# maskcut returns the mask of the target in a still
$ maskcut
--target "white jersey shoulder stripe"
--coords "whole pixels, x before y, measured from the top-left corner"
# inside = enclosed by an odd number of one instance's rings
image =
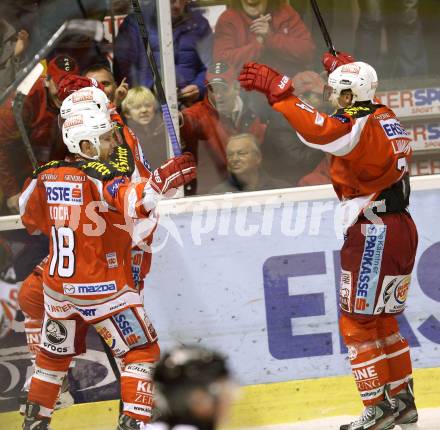
[[[357,119],[352,128],[350,132],[333,141],[326,144],[317,144],[310,142],[304,138],[301,134],[297,132],[298,137],[304,144],[310,147],[324,151],[332,154],[336,156],[343,156],[348,154],[356,147],[359,142],[361,134],[369,118],[369,115],[364,117]]]

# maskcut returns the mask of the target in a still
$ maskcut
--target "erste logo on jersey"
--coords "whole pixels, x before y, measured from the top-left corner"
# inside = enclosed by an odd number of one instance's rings
[[[400,138],[410,138],[408,133],[396,118],[391,118],[386,120],[381,120],[379,121],[386,135],[389,140]]]
[[[83,194],[82,183],[60,182],[44,182],[45,188],[46,188],[47,202],[50,204],[83,205]]]

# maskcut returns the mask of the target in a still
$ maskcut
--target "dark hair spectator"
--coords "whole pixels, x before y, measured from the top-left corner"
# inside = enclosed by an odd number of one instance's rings
[[[166,144],[166,135],[162,115],[158,107],[157,101],[151,90],[145,87],[139,86],[130,89],[122,103],[122,113],[127,124],[134,132],[139,140],[144,155],[153,170],[159,167],[168,159]]]
[[[236,70],[223,63],[216,63],[209,71],[207,75],[207,95],[203,100],[182,111],[182,124],[180,132],[185,149],[193,153],[198,163],[198,193],[206,193],[216,185],[224,180],[227,174],[226,165],[226,144],[231,135],[247,132],[253,133],[257,138],[258,142],[262,141],[266,125],[260,120],[249,104],[243,100],[240,93]],[[192,184],[192,189],[186,191],[191,194],[195,193],[195,184]]]
[[[106,65],[96,64],[87,68],[83,71],[83,75],[88,78],[92,78],[102,85],[103,89],[107,96],[109,100],[113,103],[119,108],[122,102],[126,96],[129,87],[124,78],[118,87],[112,72]]]
[[[38,162],[43,163],[55,159],[63,159],[66,151],[58,125],[58,115],[61,102],[58,97],[57,86],[60,80],[67,74],[75,74],[79,72],[77,64],[74,59],[66,55],[59,55],[51,60],[48,64],[46,77],[40,77],[33,86],[25,99],[22,116],[34,153]],[[32,168],[20,137],[20,135],[12,109],[12,96],[0,108],[0,181],[7,200],[7,206],[13,212],[18,211],[18,196],[25,179],[32,172]]]
[[[268,173],[261,168],[262,160],[262,155],[259,144],[255,136],[250,133],[244,133],[230,136],[226,149],[227,165],[228,176],[226,180],[212,189],[211,193],[219,193],[245,191],[252,191],[285,188],[289,187],[288,183],[282,180],[271,177]]]
[[[171,0],[171,7],[173,33],[174,55],[176,70],[176,81],[179,92],[179,98],[186,106],[203,98],[205,91],[204,81],[207,67],[211,62],[212,38],[212,31],[207,20],[200,11],[193,10],[186,0]],[[114,67],[115,77],[119,83],[125,77],[131,87],[139,85],[153,88],[153,78],[151,69],[148,63],[135,16],[130,13],[121,25],[115,44],[114,57]],[[160,51],[155,2],[150,2],[142,8],[144,19],[149,32],[149,39],[155,59],[160,68]]]
[[[216,24],[215,31],[213,54],[214,61],[222,61],[239,68],[245,63],[251,61],[266,63],[292,77],[296,72],[305,69],[312,62],[315,48],[310,32],[296,11],[284,1],[276,0],[261,0],[257,2],[246,0],[233,0],[230,7],[221,15]]]

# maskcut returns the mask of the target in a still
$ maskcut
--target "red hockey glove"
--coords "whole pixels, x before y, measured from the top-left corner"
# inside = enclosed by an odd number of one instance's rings
[[[186,151],[184,154],[170,159],[164,164],[153,172],[144,189],[143,204],[146,210],[152,210],[163,197],[171,197],[177,188],[190,182],[196,178],[196,165],[195,160],[192,154]]]
[[[238,79],[239,79],[241,87],[248,91],[252,90],[256,90],[266,95],[268,100],[271,105],[287,97],[293,93],[293,89],[292,80],[286,76],[284,76],[275,70],[265,65],[252,62],[244,65]]]
[[[75,75],[68,74],[61,79],[58,84],[58,98],[63,101],[72,93],[82,88],[94,86],[104,91],[104,87],[94,79]]]
[[[343,52],[337,52],[337,55],[335,56],[328,52],[323,54],[321,61],[324,67],[328,74],[332,73],[336,68],[342,65],[351,63],[356,61],[350,54]]]

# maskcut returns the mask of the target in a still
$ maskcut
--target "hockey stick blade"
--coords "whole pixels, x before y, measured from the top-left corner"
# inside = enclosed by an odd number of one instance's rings
[[[316,18],[320,27],[324,40],[330,53],[335,56],[337,55],[335,48],[330,36],[323,18],[316,0],[311,0],[311,4]]]
[[[67,22],[66,31],[73,34],[81,34],[93,38],[97,42],[103,41],[104,35],[104,30],[103,23],[99,21],[95,20],[74,19]]]
[[[38,63],[20,84],[17,88],[17,93],[22,93],[20,94],[28,95],[31,89],[35,83],[42,74],[44,72],[44,68],[42,64]]]
[[[147,30],[140,5],[139,0],[132,0],[132,6],[136,19],[146,55],[152,71],[154,83],[156,90],[156,94],[163,116],[164,123],[168,133],[171,143],[174,155],[181,155],[181,149],[173,123],[169,107],[167,102],[166,97],[156,62],[149,41],[148,31]]]

